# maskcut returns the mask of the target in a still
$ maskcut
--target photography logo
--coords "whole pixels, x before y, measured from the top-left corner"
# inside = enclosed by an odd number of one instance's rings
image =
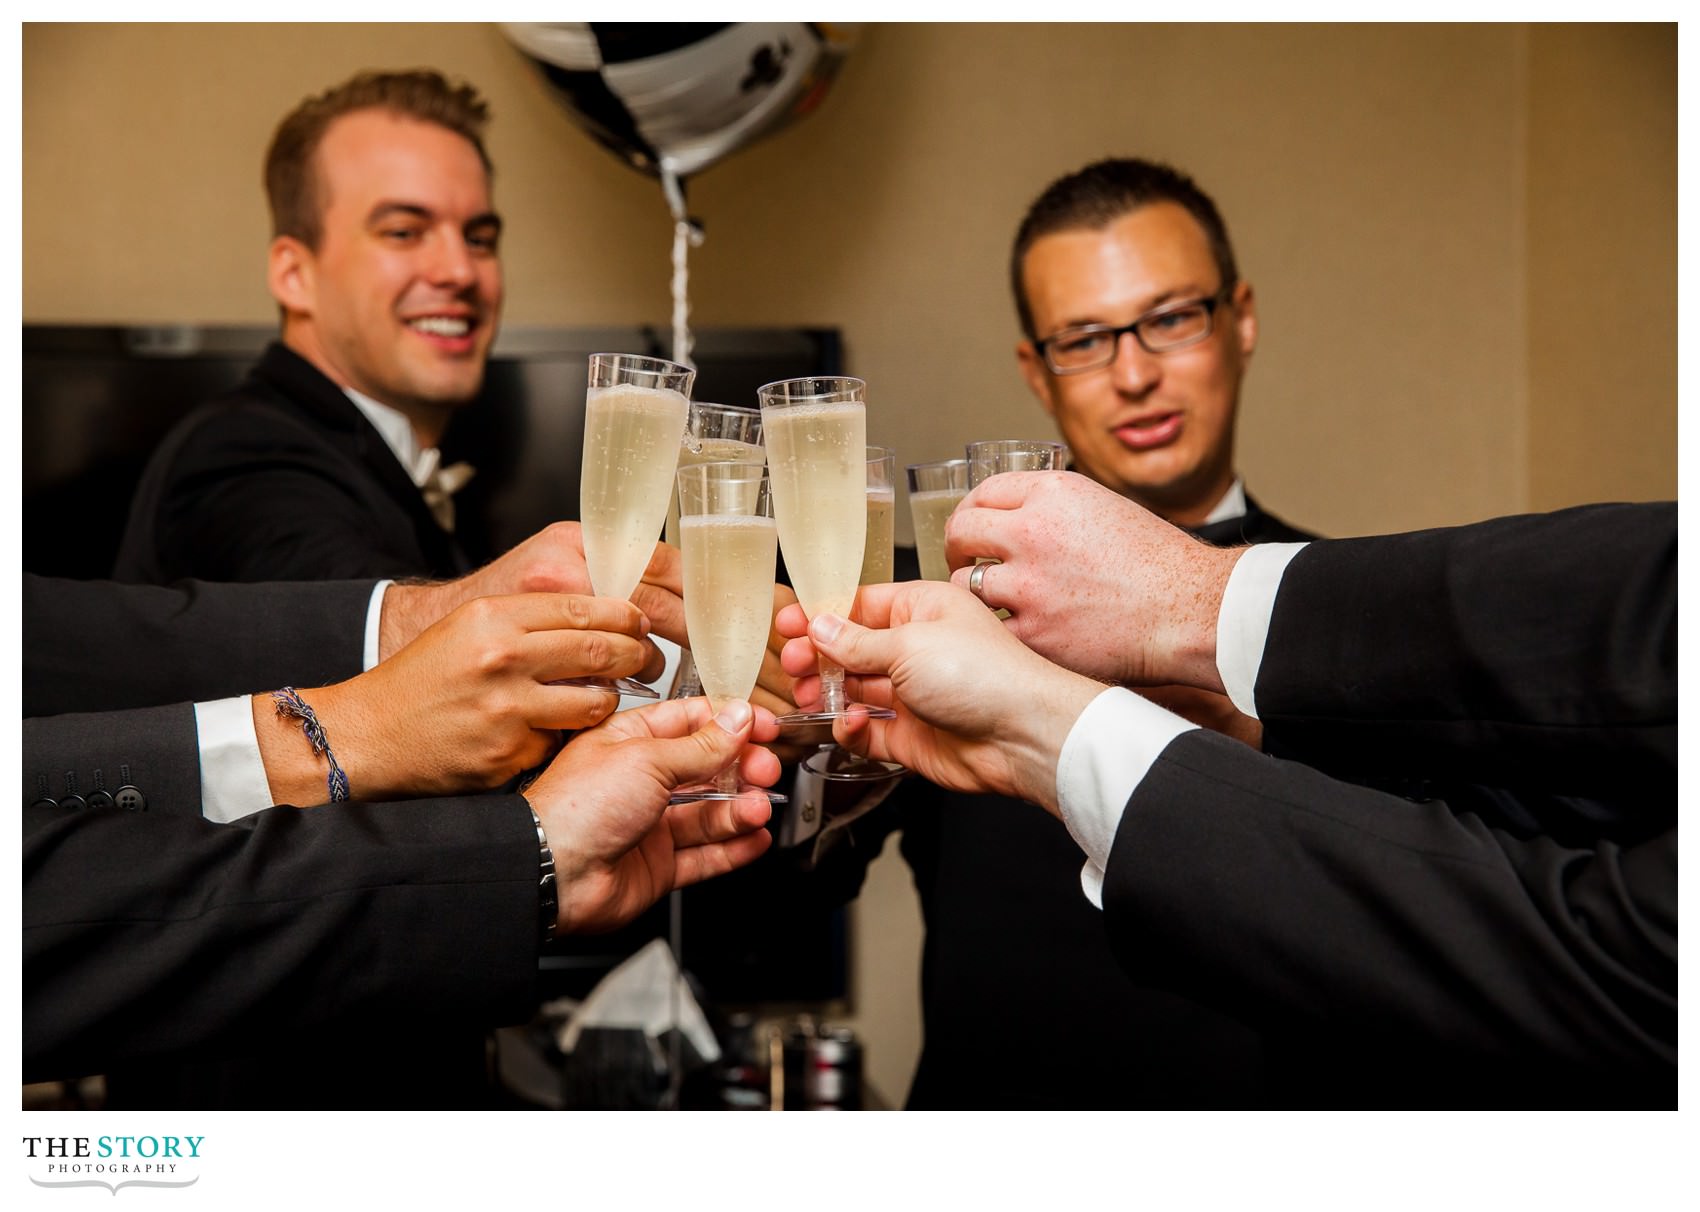
[[[198,1182],[204,1136],[149,1135],[133,1136],[106,1135],[94,1137],[23,1136],[22,1142],[30,1183],[43,1188],[100,1187],[115,1195],[124,1188],[185,1188]]]

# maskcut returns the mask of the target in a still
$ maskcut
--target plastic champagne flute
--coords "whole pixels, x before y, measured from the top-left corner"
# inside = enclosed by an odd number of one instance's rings
[[[867,521],[862,564],[858,580],[859,585],[889,583],[894,577],[895,474],[895,452],[891,448],[870,445],[866,449],[866,501]]]
[[[945,553],[946,524],[955,507],[969,491],[967,459],[953,459],[910,465],[906,468],[908,492],[920,573],[923,579],[948,582],[950,573]]]
[[[867,505],[865,383],[850,377],[815,377],[777,381],[758,389],[779,540],[797,599],[810,619],[827,612],[850,618],[865,550]],[[779,716],[781,725],[832,721],[848,714],[843,668],[823,658],[820,663],[821,710]],[[856,710],[882,718],[895,718],[891,709],[860,706]]]
[[[1064,443],[1052,440],[1001,439],[967,443],[968,484],[971,489],[993,475],[1011,471],[1050,470],[1066,470],[1067,449]],[[990,564],[999,562],[987,556],[976,560],[976,564]],[[994,609],[1000,619],[1010,618],[1006,609]]]
[[[868,446],[866,462],[867,527],[859,586],[891,582],[894,574],[894,534],[895,452],[887,447]],[[904,766],[861,756],[834,743],[822,745],[802,763],[808,770],[823,779],[841,782],[870,782],[895,779],[906,773]]]
[[[761,443],[761,418],[759,409],[692,400],[679,450],[678,468],[714,462],[765,462],[765,449]],[[682,649],[672,698],[692,697],[702,693],[691,649]],[[665,542],[680,547],[678,494],[676,490],[671,496],[665,531]]]
[[[686,625],[704,695],[716,713],[732,700],[748,700],[756,684],[766,650],[773,607],[772,595],[778,542],[767,470],[761,463],[712,462],[681,468],[677,476]],[[737,760],[716,776],[712,785],[681,788],[672,793],[671,802],[737,798],[760,789],[742,790]],[[769,800],[784,803],[786,796],[767,790]]]
[[[713,462],[746,462],[765,463],[766,454],[762,442],[761,415],[759,409],[692,400],[689,405],[686,427],[679,446],[678,468]],[[676,491],[671,500],[665,533],[666,543],[680,546],[678,497]]]
[[[1047,470],[1066,470],[1067,446],[1060,441],[1050,440],[1001,439],[967,443],[968,485],[971,489],[992,475],[1012,471]]]
[[[688,396],[696,373],[691,368],[658,358],[632,354],[596,353],[589,360],[579,514],[588,573],[595,595],[630,599],[651,559],[672,495],[679,448],[689,412]],[[655,690],[630,678],[564,678],[560,684],[594,687],[645,698],[660,698]]]

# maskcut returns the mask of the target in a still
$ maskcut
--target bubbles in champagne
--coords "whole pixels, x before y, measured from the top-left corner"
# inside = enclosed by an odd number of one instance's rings
[[[580,501],[581,522],[588,572],[597,595],[628,598],[637,585],[653,553],[673,491],[673,480],[688,410],[686,396],[673,390],[619,385],[588,390]]]
[[[853,603],[864,553],[867,519],[865,409],[861,403],[824,403],[763,410],[764,430],[779,538],[792,584],[805,611],[810,617],[828,611],[848,617]]]

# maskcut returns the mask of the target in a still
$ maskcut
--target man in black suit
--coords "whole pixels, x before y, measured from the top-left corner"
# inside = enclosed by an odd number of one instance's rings
[[[1227,1014],[1133,980],[1116,964],[1098,914],[1070,885],[1079,850],[1057,821],[1005,796],[960,794],[910,778],[878,810],[852,824],[847,842],[827,857],[823,892],[850,883],[896,829],[920,896],[926,929],[922,982],[924,1045],[907,1102],[913,1108],[1106,1108],[1258,1105],[1262,1096],[1262,1048],[1257,1034]],[[1243,378],[1258,338],[1253,288],[1240,275],[1224,222],[1212,200],[1182,173],[1144,160],[1118,159],[1098,162],[1054,182],[1033,202],[1014,239],[1010,276],[1023,336],[1016,349],[1021,374],[1071,450],[1074,469],[1215,543],[1264,542],[1311,538],[1267,512],[1246,494],[1234,464],[1234,432]],[[1232,717],[1221,698],[1172,688],[1169,700],[1222,724]]]
[[[1372,1066],[1332,1076],[1334,1106],[1412,1100],[1509,1106],[1674,1106],[1676,1051],[1676,514],[1674,505],[1608,505],[1383,538],[1214,550],[1077,476],[1022,472],[983,483],[952,516],[948,540],[958,586],[904,585],[865,592],[862,627],[787,609],[777,624],[790,637],[785,665],[801,674],[820,651],[866,677],[853,690],[863,702],[897,701],[898,719],[840,724],[840,741],[912,767],[945,786],[1020,795],[1056,813],[1087,856],[1081,877],[1130,972],[1265,1026],[1356,1039]],[[1342,780],[1388,769],[1547,793],[1527,799],[1536,827],[1509,830],[1439,800],[1414,801]],[[1264,755],[1104,681],[1226,693],[1292,761]],[[1004,627],[981,604],[1011,612]],[[818,696],[805,676],[799,701]]]
[[[671,702],[609,719],[611,696],[551,683],[564,676],[637,674],[658,661],[633,604],[553,593],[485,597],[460,586],[376,586],[369,582],[160,588],[25,578],[25,712],[24,734],[24,1056],[26,1079],[67,1078],[145,1060],[163,1065],[334,1042],[351,1026],[478,1027],[524,1018],[536,1001],[537,948],[555,933],[606,931],[630,919],[669,890],[750,862],[766,848],[766,802],[666,807],[671,788],[718,772],[753,735],[771,739],[777,729],[740,704],[711,721],[702,700]],[[301,692],[328,744],[320,751],[261,694],[239,698],[259,787],[220,767],[206,702],[151,706],[174,697],[337,677],[347,680]],[[322,1101],[409,1106],[442,1093],[384,1087],[317,1093]],[[522,794],[469,798],[540,762],[560,744],[557,729],[583,729]],[[749,778],[772,782],[779,763],[763,749],[744,752]],[[380,663],[362,674],[363,632],[377,614]],[[73,714],[92,697],[130,710]],[[330,755],[349,783],[326,789]]]
[[[490,164],[482,140],[487,108],[470,85],[451,85],[435,72],[365,73],[302,104],[280,124],[266,157],[265,179],[274,226],[266,282],[282,313],[282,333],[237,389],[186,418],[157,449],[138,487],[115,567],[117,579],[163,584],[185,577],[224,581],[460,575],[470,564],[453,535],[453,494],[467,469],[439,467],[438,444],[451,418],[478,394],[499,317],[504,288],[498,250],[501,223],[490,198]]]

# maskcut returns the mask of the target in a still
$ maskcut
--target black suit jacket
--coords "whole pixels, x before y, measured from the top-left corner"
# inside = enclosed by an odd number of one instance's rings
[[[1676,1047],[1676,514],[1674,506],[1601,506],[1417,534],[1313,544],[1285,571],[1255,692],[1270,746],[1309,765],[1265,756],[1217,735],[1192,731],[1172,741],[1129,800],[1112,849],[1104,893],[1107,924],[1127,967],[1201,1001],[1298,1034],[1333,1038],[1336,1057],[1356,1048],[1365,1065],[1336,1064],[1311,1087],[1308,1102],[1377,1106],[1389,1097],[1442,1105],[1674,1106]],[[1561,810],[1537,831],[1510,829],[1436,800],[1414,801],[1334,779],[1400,771],[1540,789],[1557,798],[1607,796],[1614,808],[1583,821]]]
[[[911,777],[879,809],[850,826],[851,840],[823,860],[821,895],[852,892],[891,831],[901,830],[901,851],[912,872],[925,922],[922,980],[923,1046],[907,1103],[915,1109],[1229,1107],[1257,1106],[1263,1103],[1263,1039],[1228,1007],[1206,1007],[1118,965],[1106,934],[1103,915],[1081,891],[1082,852],[1059,820],[1032,805],[997,795],[964,795]],[[1248,514],[1197,532],[1217,544],[1300,540],[1311,538],[1248,500]],[[901,576],[914,577],[913,552],[900,549]]]
[[[131,1072],[169,1072],[187,1060],[315,1051],[351,1029],[395,1025],[393,1067],[397,1077],[422,1066],[403,1041],[527,1018],[536,999],[536,833],[521,796],[298,809],[278,806],[224,826],[201,819],[189,707],[31,721],[25,728],[25,754],[117,745],[150,790],[148,810],[25,807],[23,842],[23,1080],[69,1078],[127,1065]],[[307,1081],[278,1093],[301,1106],[429,1106],[446,1092],[363,1079],[359,1068],[335,1076],[342,1086],[315,1088]],[[164,729],[152,718],[174,711],[185,718]],[[202,1083],[201,1098],[222,1101],[226,1093]]]
[[[307,585],[103,585],[25,576],[24,591],[24,830],[24,1071],[27,1079],[63,1078],[154,1060],[163,1072],[182,1067],[183,1055],[264,1054],[283,1042],[305,1052],[354,1023],[405,1022],[404,1041],[451,1024],[513,1022],[535,1005],[538,837],[520,796],[264,811],[231,825],[201,819],[201,770],[193,707],[170,699],[203,699],[295,681],[333,680],[357,673],[371,580]],[[432,1093],[386,1083],[352,1090],[292,1089],[302,1105],[433,1103]],[[144,809],[45,806],[36,797],[118,790],[120,779],[138,789]],[[126,705],[131,710],[77,714],[94,705]],[[418,1057],[402,1056],[396,1069],[418,1068]]]
[[[44,578],[27,572],[22,581],[24,753],[22,803],[132,784],[144,797],[199,808],[200,790],[196,726],[189,703],[269,690],[293,682],[307,687],[341,680],[361,672],[365,620],[374,581],[252,585],[183,584],[161,587]],[[89,713],[78,728],[33,717],[66,717],[66,713]]]
[[[452,577],[470,570],[460,545],[436,523],[422,496],[379,433],[339,388],[294,351],[274,342],[238,388],[190,414],[168,434],[150,460],[137,489],[113,571],[116,580],[162,584],[189,577],[214,581],[277,581],[410,576]]]
[[[375,582],[368,580],[233,586],[187,581],[168,587],[46,578],[25,572],[22,582],[23,715],[42,716],[74,711],[101,711],[212,699],[287,685],[316,686],[348,678],[361,671],[365,617]]]
[[[163,1105],[415,1106],[464,1105],[482,1074],[481,1046],[460,1085],[446,1084],[438,1060],[443,1038],[481,1042],[463,1027],[522,1019],[536,1000],[536,837],[528,808],[518,795],[302,810],[278,807],[226,826],[202,820],[198,743],[192,705],[172,702],[338,679],[359,672],[361,637],[373,583],[141,586],[53,581],[26,575],[24,588],[23,742],[25,1079],[75,1076],[118,1066],[133,1095],[114,1100]],[[145,809],[72,808],[35,802],[120,788],[120,779],[135,788]],[[357,1027],[374,1051],[343,1054],[335,1071],[305,1062],[336,1050]],[[235,1059],[229,1067],[197,1063],[222,1054]],[[85,713],[108,704],[132,710]]]

